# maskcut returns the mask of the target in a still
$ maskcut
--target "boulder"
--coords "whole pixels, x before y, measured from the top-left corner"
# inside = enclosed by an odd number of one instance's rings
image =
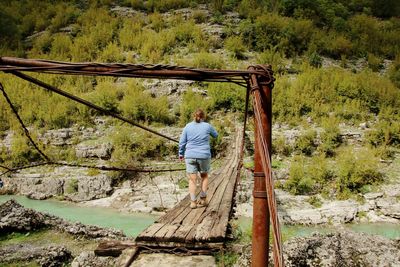
[[[380,211],[383,215],[397,219],[400,219],[400,204],[398,200],[396,198],[392,197],[389,197],[385,198],[377,199],[376,204]]]
[[[321,213],[321,214],[328,222],[337,223],[347,223],[353,221],[358,211],[358,205],[355,201],[347,200],[345,201],[335,201],[327,204],[323,204],[323,206],[317,210]]]
[[[111,155],[113,149],[113,145],[110,143],[97,143],[93,144],[83,143],[79,143],[75,148],[75,152],[77,157],[80,158],[93,158],[108,159],[112,156]]]
[[[112,184],[112,178],[104,174],[94,176],[84,176],[70,179],[65,181],[63,191],[65,196],[74,201],[85,201],[102,198],[109,196],[113,189]],[[76,191],[71,192],[71,183],[77,183]]]
[[[115,258],[113,257],[100,257],[95,255],[94,252],[90,251],[82,251],[78,256],[74,258],[71,264],[71,267],[88,267],[86,266],[95,267],[115,266]]]

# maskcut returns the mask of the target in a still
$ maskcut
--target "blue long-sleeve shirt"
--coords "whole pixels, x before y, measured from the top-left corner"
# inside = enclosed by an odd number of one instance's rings
[[[211,158],[210,143],[210,135],[215,138],[218,137],[218,133],[210,124],[206,122],[202,122],[198,123],[193,121],[187,124],[184,128],[180,138],[179,147],[179,156],[184,156],[185,158],[189,158],[204,159]]]

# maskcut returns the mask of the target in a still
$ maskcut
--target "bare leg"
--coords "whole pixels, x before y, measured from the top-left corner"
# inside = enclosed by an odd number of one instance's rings
[[[207,192],[209,179],[208,178],[208,173],[201,173],[202,182],[201,187],[202,191],[205,193]]]
[[[192,201],[194,201],[196,200],[192,198],[194,197],[195,199],[196,193],[196,182],[197,174],[195,173],[191,173],[187,176],[189,176],[189,190],[190,196]]]

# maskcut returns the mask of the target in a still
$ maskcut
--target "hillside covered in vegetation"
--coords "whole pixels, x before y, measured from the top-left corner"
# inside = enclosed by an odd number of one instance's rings
[[[213,69],[243,69],[252,64],[272,64],[276,78],[273,103],[274,123],[305,129],[292,144],[283,136],[274,136],[274,153],[280,157],[276,162],[291,165],[287,182],[277,185],[295,194],[329,193],[332,187],[338,197],[347,198],[351,193],[366,192],[384,179],[380,163],[398,157],[400,144],[400,4],[393,0],[332,1],[328,0],[224,0],[202,1],[189,0],[143,1],[137,0],[57,1],[5,0],[0,2],[0,55],[77,62],[159,63]],[[158,96],[150,92],[142,80],[71,76],[39,75],[35,76],[78,96],[133,120],[158,128],[167,126],[181,127],[191,119],[191,112],[199,106],[205,108],[219,131],[223,134],[230,123],[222,119],[224,114],[243,113],[245,93],[244,89],[232,84],[190,83],[177,102],[166,95]],[[89,125],[101,114],[26,83],[9,74],[0,73],[0,80],[24,121],[35,133],[78,125]],[[150,138],[140,132],[132,136],[132,128],[112,121],[119,130],[111,137],[114,145],[112,160],[121,166],[134,165],[143,158],[160,156],[156,151],[172,155],[177,149],[155,137]],[[10,149],[0,145],[0,164],[16,167],[40,159],[40,155],[31,148],[5,100],[0,98],[0,134],[4,136],[10,130],[17,132]],[[361,143],[356,146],[346,143],[341,137],[341,131],[344,126],[357,127],[362,123],[367,129]],[[66,148],[61,152],[51,147],[42,147],[46,152],[59,159],[71,161],[76,160],[74,154]],[[217,152],[222,138],[213,144]]]

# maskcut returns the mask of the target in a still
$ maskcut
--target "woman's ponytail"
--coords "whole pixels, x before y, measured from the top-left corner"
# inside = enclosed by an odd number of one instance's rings
[[[200,122],[204,121],[205,117],[205,114],[203,110],[201,109],[197,109],[194,114],[194,119],[196,123],[200,123]]]

